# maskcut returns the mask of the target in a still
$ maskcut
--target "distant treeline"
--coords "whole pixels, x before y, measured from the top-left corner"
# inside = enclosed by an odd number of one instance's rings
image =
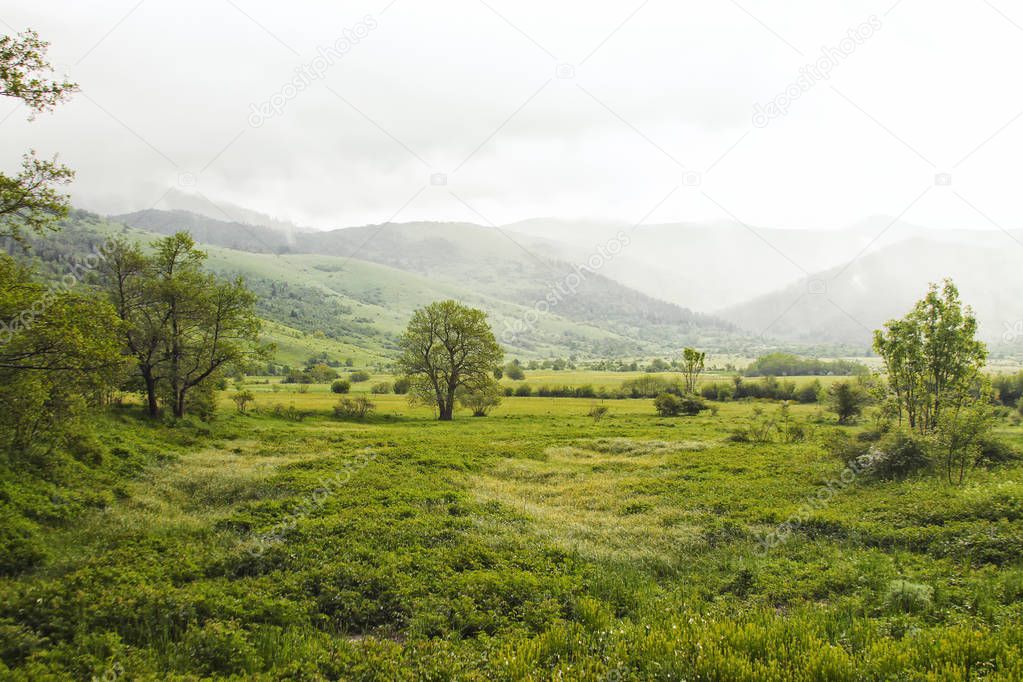
[[[665,393],[681,396],[685,395],[684,385],[681,380],[657,375],[645,375],[624,382],[618,387],[595,387],[591,385],[571,386],[557,386],[543,385],[535,388],[526,383],[515,386],[504,386],[503,391],[506,396],[531,397],[619,399],[642,398],[654,398]],[[817,402],[822,392],[821,385],[818,380],[798,387],[792,380],[780,380],[775,377],[764,377],[756,381],[745,381],[740,377],[735,377],[730,381],[709,383],[702,386],[700,392],[703,398],[716,401],[751,399],[785,400],[807,403]]]
[[[767,376],[823,376],[834,375],[839,376],[869,374],[869,369],[861,363],[847,360],[824,360],[800,357],[793,354],[777,352],[762,356],[749,365],[744,371],[744,375],[752,377]]]

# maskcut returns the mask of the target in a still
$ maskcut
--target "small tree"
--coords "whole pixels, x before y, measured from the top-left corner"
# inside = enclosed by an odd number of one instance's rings
[[[505,366],[503,372],[504,377],[514,381],[520,381],[525,379],[526,377],[525,373],[518,361],[519,360],[514,360],[506,365]]]
[[[466,408],[472,410],[473,416],[480,417],[486,416],[490,410],[500,404],[501,400],[501,395],[499,386],[496,382],[492,382],[484,387],[473,390],[461,389],[458,393],[458,399],[460,404]]]
[[[410,388],[410,380],[406,377],[398,377],[393,383],[393,392],[398,395],[404,395],[408,393]]]
[[[896,406],[900,421],[905,417],[910,428],[926,434],[938,427],[944,409],[957,410],[973,400],[970,395],[986,361],[986,346],[976,339],[977,323],[971,307],[962,307],[957,289],[951,280],[946,279],[941,289],[932,283],[926,296],[903,319],[889,321],[883,330],[874,331],[874,348],[884,361],[892,400]]]
[[[706,353],[688,347],[683,350],[682,369],[685,381],[685,391],[691,394],[695,394],[699,376],[703,371],[705,363]]]
[[[375,409],[375,404],[363,396],[360,396],[353,399],[349,398],[343,398],[334,406],[334,413],[336,417],[344,419],[355,419],[362,420],[371,412]]]
[[[254,394],[248,390],[242,390],[235,393],[232,397],[232,399],[235,403],[240,414],[246,414],[248,404],[254,400],[255,398]]]
[[[457,390],[462,389],[471,392],[482,390],[493,382],[492,375],[494,368],[500,365],[503,354],[482,311],[464,306],[452,300],[433,303],[415,312],[400,342],[402,353],[399,363],[402,372],[411,379],[410,397],[415,401],[431,403],[437,406],[440,420],[452,420]]]
[[[351,385],[349,381],[339,379],[334,381],[331,385],[331,391],[336,394],[344,394],[350,392]]]
[[[854,381],[845,380],[836,382],[829,387],[827,394],[827,407],[837,415],[839,424],[849,424],[861,415],[864,409],[870,403],[870,395],[862,384]]]

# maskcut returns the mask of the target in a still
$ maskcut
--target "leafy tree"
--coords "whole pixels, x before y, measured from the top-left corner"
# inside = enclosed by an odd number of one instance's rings
[[[412,382],[410,392],[414,400],[436,404],[440,420],[452,420],[456,394],[460,388],[471,392],[484,389],[491,383],[493,369],[501,364],[503,353],[494,336],[483,311],[467,307],[451,300],[433,303],[415,312],[400,342],[402,353],[399,363],[401,370]]]
[[[0,406],[0,449],[26,457],[46,451],[59,444],[65,435],[73,431],[78,417],[88,405],[97,403],[116,381],[123,366],[117,338],[119,323],[111,306],[91,295],[75,293],[54,285],[44,285],[33,278],[31,270],[2,253],[0,257]]]
[[[125,354],[133,359],[147,403],[148,414],[153,417],[158,416],[159,408],[157,389],[162,377],[162,341],[168,313],[153,290],[151,264],[138,246],[118,240],[107,245],[105,256],[100,265],[106,291],[122,323],[119,327]]]
[[[198,249],[190,235],[181,232],[159,240],[152,256],[144,255],[137,246],[115,243],[109,249],[105,264],[105,287],[123,323],[122,331],[126,352],[134,358],[147,400],[149,415],[156,416],[161,396],[171,406],[175,418],[186,414],[189,393],[216,379],[224,370],[268,357],[270,348],[258,345],[260,322],[255,313],[255,297],[240,280],[225,281],[203,271],[206,254]]]
[[[968,469],[980,459],[983,442],[993,425],[992,410],[982,401],[978,400],[957,408],[945,410],[942,414],[935,430],[937,444],[944,459],[946,478],[950,484],[962,484]]]
[[[904,415],[910,428],[929,434],[940,424],[944,410],[956,412],[976,401],[976,386],[986,359],[986,347],[976,339],[977,323],[971,308],[962,306],[957,289],[952,281],[946,279],[941,289],[932,283],[926,296],[903,319],[889,321],[883,330],[874,331],[874,348],[884,361],[892,400],[895,404],[900,421]]]
[[[247,389],[236,392],[232,397],[232,399],[236,404],[238,412],[242,414],[246,413],[248,404],[254,400],[255,398],[254,394]]]
[[[52,160],[37,159],[34,150],[23,155],[21,171],[13,177],[0,173],[0,237],[10,237],[21,241],[24,228],[38,233],[53,225],[55,220],[68,214],[69,198],[53,187],[66,184],[74,178],[74,171]],[[77,85],[66,80],[54,81],[46,78],[53,70],[46,58],[48,43],[41,40],[36,32],[30,29],[15,36],[0,36],[0,96],[19,100],[28,107],[30,120],[38,113],[50,110],[65,100],[77,89]]]
[[[858,382],[845,380],[836,382],[829,387],[827,393],[827,403],[830,410],[836,413],[839,424],[846,424],[850,423],[860,416],[870,401],[870,395],[863,385]]]
[[[520,381],[525,379],[526,375],[518,360],[514,360],[506,365],[505,366],[503,372],[503,376],[514,381]]]
[[[501,400],[501,394],[499,386],[496,382],[491,382],[484,386],[471,390],[463,388],[458,390],[458,399],[460,404],[466,408],[472,410],[473,416],[480,417],[486,416],[490,410],[500,404]]]
[[[704,369],[706,354],[695,349],[687,347],[683,350],[682,367],[685,383],[685,389],[686,393],[695,394],[697,389],[697,384],[698,378]]]

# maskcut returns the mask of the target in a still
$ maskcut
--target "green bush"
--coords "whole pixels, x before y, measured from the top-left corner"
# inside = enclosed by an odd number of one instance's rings
[[[192,627],[185,634],[178,646],[178,651],[184,659],[207,675],[239,675],[253,672],[258,664],[258,657],[243,628],[236,621],[219,621],[213,620],[206,623],[200,627]]]
[[[350,372],[349,376],[349,380],[353,383],[359,383],[367,381],[370,379],[370,375],[368,372],[361,370]]]
[[[931,443],[925,438],[918,435],[902,431],[897,431],[884,437],[870,451],[870,472],[877,477],[886,479],[903,477],[931,467]]]
[[[334,381],[331,385],[331,391],[336,394],[345,394],[349,392],[351,388],[351,383],[348,381],[339,379]]]
[[[516,387],[515,390],[515,396],[520,397],[528,397],[532,396],[532,388],[527,384],[523,384]]]
[[[393,385],[389,382],[378,382],[371,387],[370,391],[372,394],[376,394],[381,395],[390,393]]]
[[[927,585],[910,582],[902,579],[890,581],[885,598],[885,605],[892,612],[917,614],[924,613],[930,610],[933,602],[933,588]]]
[[[360,396],[353,399],[347,398],[342,399],[334,406],[334,413],[335,417],[343,419],[364,419],[371,412],[375,409],[375,404],[363,396]]]
[[[706,405],[703,400],[697,396],[690,394],[676,395],[672,393],[663,393],[655,398],[654,403],[655,409],[660,416],[696,415],[701,411],[707,409]]]
[[[404,395],[409,392],[411,385],[411,380],[407,377],[398,377],[393,383],[392,389],[395,394],[400,395]]]

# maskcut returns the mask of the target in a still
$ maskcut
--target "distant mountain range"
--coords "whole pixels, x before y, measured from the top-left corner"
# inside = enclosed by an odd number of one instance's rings
[[[314,254],[375,263],[529,309],[547,298],[573,271],[587,274],[574,295],[560,297],[552,311],[556,318],[590,325],[645,347],[676,347],[697,340],[726,347],[781,344],[868,350],[872,331],[888,319],[902,314],[926,291],[927,284],[950,276],[959,284],[964,300],[976,309],[984,338],[998,344],[1023,316],[1023,302],[1019,301],[1023,231],[975,230],[933,230],[878,215],[851,227],[808,230],[763,228],[736,222],[633,225],[618,222],[535,219],[498,227],[461,223],[426,222],[364,226],[325,231],[307,230],[257,214],[252,223],[216,219],[207,212],[148,210],[111,218],[129,225],[162,234],[186,228],[201,242],[258,254]]]
[[[353,311],[360,305],[372,304],[373,310],[357,316],[362,326],[384,329],[393,341],[415,306],[440,298],[457,298],[489,311],[499,340],[512,351],[530,355],[643,355],[676,353],[684,344],[725,350],[739,350],[754,342],[736,326],[715,316],[695,313],[681,306],[641,293],[593,270],[582,270],[542,248],[526,247],[506,230],[464,223],[418,223],[378,225],[319,232],[300,231],[288,234],[270,227],[218,220],[190,212],[153,209],[114,217],[110,220],[158,235],[187,229],[203,246],[222,247],[211,251],[211,264],[222,271],[246,276],[261,295],[291,286],[292,307],[308,306],[309,295],[295,299],[296,286],[326,296],[338,309]],[[284,309],[266,311],[269,318],[300,326],[304,317],[313,318],[315,330],[330,331],[331,320],[345,318],[345,314],[330,314],[319,306],[286,319]]]

